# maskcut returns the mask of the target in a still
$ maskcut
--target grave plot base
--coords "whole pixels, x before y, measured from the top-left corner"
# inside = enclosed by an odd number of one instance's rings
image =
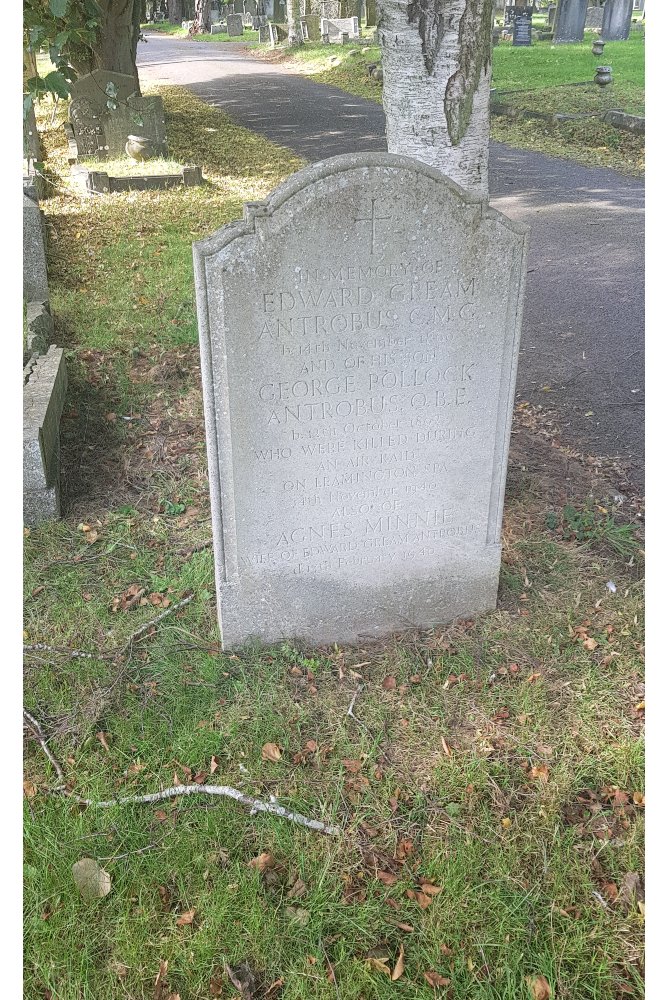
[[[72,175],[77,184],[90,194],[104,194],[134,191],[152,191],[170,189],[184,186],[188,187],[202,185],[204,180],[201,166],[185,166],[179,174],[145,175],[135,175],[118,177],[112,176],[103,171],[90,170],[80,166],[72,166]]]

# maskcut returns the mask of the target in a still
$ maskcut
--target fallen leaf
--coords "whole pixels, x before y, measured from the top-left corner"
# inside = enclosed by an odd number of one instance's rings
[[[549,779],[549,768],[545,765],[537,765],[532,767],[528,773],[530,778],[534,780],[538,780],[544,783],[547,783]]]
[[[219,767],[219,761],[216,755],[211,756],[210,769],[210,774],[214,774]]]
[[[396,927],[409,933],[414,932],[414,927],[407,923],[401,922],[397,922],[395,925]]]
[[[24,795],[29,799],[33,798],[36,794],[37,790],[36,785],[32,782],[28,780],[23,780],[23,787]]]
[[[448,757],[452,757],[452,749],[447,743],[443,736],[441,737],[441,741],[443,748],[444,752]]]
[[[287,894],[287,899],[295,899],[299,898],[307,893],[307,887],[305,883],[301,878],[297,878],[294,884]]]
[[[546,978],[540,974],[536,976],[528,976],[526,979],[533,1000],[548,1000],[551,996],[551,988]]]
[[[176,920],[176,926],[182,926],[189,925],[193,923],[195,915],[195,909],[191,909],[181,914]]]
[[[501,820],[501,824],[504,829],[508,829],[512,826],[512,821],[510,817],[506,817]]]
[[[162,987],[165,979],[168,967],[168,960],[160,960],[158,973],[157,974],[154,985],[154,1000],[161,1000],[163,993]]]
[[[429,882],[422,881],[421,886],[421,890],[429,896],[434,896],[438,894],[442,891],[442,887],[439,887]]]
[[[396,678],[393,676],[386,676],[382,682],[382,688],[385,690],[395,690],[397,685]]]
[[[373,956],[369,956],[365,960],[368,965],[375,970],[384,973],[390,977],[391,977],[391,970],[387,964],[390,958],[377,958]]]
[[[345,769],[348,773],[356,774],[360,771],[362,767],[362,763],[360,760],[352,759],[344,759],[342,762]]]
[[[281,748],[276,743],[266,743],[262,748],[261,756],[263,760],[271,762],[278,762],[282,756]]]
[[[534,672],[526,679],[526,683],[533,683],[542,676],[540,672]]]
[[[269,852],[262,852],[260,855],[248,862],[248,866],[260,872],[262,872],[275,866],[275,857]]]
[[[434,971],[430,972],[425,972],[424,977],[429,985],[434,989],[439,986],[448,986],[451,980]]]
[[[593,638],[589,637],[584,640],[583,643],[584,648],[590,651],[594,651],[598,647],[599,643]]]
[[[155,817],[159,822],[165,822],[168,818],[168,813],[163,810],[156,810],[154,813]]]
[[[284,911],[286,916],[298,924],[304,925],[309,922],[310,913],[304,909],[287,906]]]
[[[635,791],[632,796],[633,801],[636,806],[640,807],[644,807],[645,803],[645,798],[643,794],[639,791]]]
[[[75,882],[83,898],[88,901],[97,898],[101,898],[107,895],[111,889],[111,877],[93,858],[82,858],[72,866],[72,874]]]
[[[381,871],[377,871],[376,874],[377,878],[385,885],[390,886],[394,884],[398,881],[398,876],[390,872]]]
[[[445,944],[441,944],[440,949],[441,953],[446,956],[449,956],[453,954],[453,949],[452,949]]]
[[[403,974],[405,966],[403,945],[401,943],[399,951],[399,955],[394,968],[391,974],[391,980],[394,981],[398,980]]]

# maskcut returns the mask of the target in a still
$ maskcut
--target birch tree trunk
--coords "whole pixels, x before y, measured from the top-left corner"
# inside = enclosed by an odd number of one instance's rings
[[[211,0],[195,0],[194,22],[192,28],[192,34],[206,33],[210,32],[211,22]]]
[[[300,0],[287,0],[288,45],[293,46],[302,45],[304,41],[301,23],[301,4]]]
[[[383,98],[389,151],[415,158],[440,170],[466,190],[488,199],[488,163],[493,0],[379,0],[378,29],[383,71]]]

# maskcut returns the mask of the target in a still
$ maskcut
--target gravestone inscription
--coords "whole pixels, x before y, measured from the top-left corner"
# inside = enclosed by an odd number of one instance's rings
[[[246,206],[244,221],[226,226],[194,247],[195,270],[212,505],[218,608],[223,644],[229,648],[254,635],[268,641],[292,635],[320,643],[386,634],[402,627],[434,625],[495,607],[500,563],[500,532],[523,295],[527,231],[461,190],[444,175],[414,160],[390,154],[355,154],[317,163],[294,175],[265,201]]]

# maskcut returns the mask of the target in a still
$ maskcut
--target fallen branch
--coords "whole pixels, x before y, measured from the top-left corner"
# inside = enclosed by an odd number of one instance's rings
[[[154,619],[141,626],[131,635],[122,648],[115,652],[115,655],[124,656],[135,642],[147,632],[156,626],[163,620],[171,614],[181,609],[191,602],[194,598],[194,594],[190,594],[178,602],[170,606]]]
[[[251,815],[263,812],[270,813],[317,831],[335,836],[341,833],[340,828],[307,817],[279,805],[272,796],[269,801],[253,798],[230,786],[189,784],[173,786],[158,792],[125,797],[103,801],[90,800],[74,794],[68,796],[87,806],[98,808],[108,808],[118,805],[152,803],[175,797],[204,794],[231,798],[240,803],[251,807]]]
[[[364,684],[360,684],[356,689],[353,696],[347,711],[347,716],[356,720],[354,721],[360,722],[354,714],[353,709],[358,696],[363,689]]]
[[[46,739],[39,723],[27,710],[23,709],[23,717],[53,767],[59,780],[64,784],[65,780],[64,774],[60,765],[48,746]]]

